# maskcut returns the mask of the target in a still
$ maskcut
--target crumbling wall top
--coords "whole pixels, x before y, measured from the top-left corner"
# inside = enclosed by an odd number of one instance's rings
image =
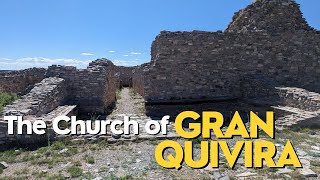
[[[88,68],[90,68],[102,66],[106,67],[110,66],[114,66],[114,65],[111,60],[105,59],[107,58],[100,58],[102,59],[98,59],[94,61],[93,61],[90,63],[89,64]]]
[[[27,69],[15,71],[0,71],[0,76],[4,77],[5,76],[14,76],[31,75],[40,74],[44,75],[46,73],[46,69],[44,68],[29,68]]]
[[[271,33],[278,33],[292,31],[292,32],[299,31],[310,31],[315,30],[309,26],[302,14],[300,10],[300,5],[293,0],[258,0],[246,8],[237,12],[234,16],[232,21],[229,25],[226,31],[229,32],[239,32],[243,33],[257,31],[265,31]]]

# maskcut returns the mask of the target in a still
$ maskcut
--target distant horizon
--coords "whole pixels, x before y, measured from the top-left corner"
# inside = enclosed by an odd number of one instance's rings
[[[232,20],[233,14],[251,4],[253,0],[231,0],[217,1],[205,0],[199,1],[165,0],[161,1],[139,0],[97,0],[88,2],[84,0],[57,0],[53,2],[45,2],[38,0],[30,2],[23,2],[16,0],[2,0],[0,4],[0,21],[3,27],[0,31],[0,70],[18,70],[36,67],[46,68],[51,65],[68,65],[75,66],[79,69],[85,69],[91,61],[101,58],[110,59],[115,65],[124,66],[134,66],[150,62],[151,43],[161,31],[191,31],[196,30],[213,32],[224,31]],[[318,20],[320,16],[318,9],[320,2],[297,0],[309,25],[318,30],[320,26]]]

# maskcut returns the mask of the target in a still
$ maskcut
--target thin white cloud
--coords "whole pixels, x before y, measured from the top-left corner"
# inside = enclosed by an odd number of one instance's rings
[[[14,59],[8,58],[0,58],[0,60],[6,61],[10,61]]]
[[[25,57],[23,58],[6,60],[3,59],[5,58],[0,58],[0,70],[16,70],[37,67],[47,68],[48,66],[55,65],[59,65],[74,66],[80,69],[85,69],[92,60],[83,60],[67,58],[57,58],[37,57]],[[140,65],[143,61],[139,59],[135,58],[134,60],[112,60],[112,61],[115,65],[122,66],[133,66]]]
[[[43,67],[45,68],[52,65],[58,65],[75,66],[79,68],[86,68],[88,65],[92,60],[81,60],[75,59],[59,58],[55,58],[37,57],[24,57],[26,58],[12,59],[11,61],[7,61],[0,59],[0,69],[5,70],[13,70],[24,69],[34,67]]]
[[[136,55],[141,55],[143,53],[137,52],[132,52],[129,54]]]
[[[128,57],[130,55],[123,55],[124,57]]]
[[[117,51],[109,50],[111,51],[107,51],[110,53],[115,53]]]
[[[35,63],[40,63],[49,64],[47,63],[57,64],[62,63],[60,64],[75,63],[82,63],[83,61],[75,59],[58,58],[52,59],[54,58],[37,57],[25,57],[27,58],[22,58],[15,60],[18,62]]]
[[[142,64],[137,61],[134,61],[130,60],[132,61],[128,60],[112,60],[113,63],[118,66],[135,66],[140,64]]]
[[[89,53],[81,53],[81,56],[93,56],[95,54]]]

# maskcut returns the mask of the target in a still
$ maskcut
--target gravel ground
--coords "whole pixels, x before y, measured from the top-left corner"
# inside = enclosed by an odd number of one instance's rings
[[[135,93],[132,89],[128,88],[123,88],[121,91],[117,92],[117,101],[116,108],[112,113],[110,116],[114,116],[120,114],[127,114],[125,115],[135,114],[140,115],[144,113],[143,109],[144,107],[144,101],[141,96]]]

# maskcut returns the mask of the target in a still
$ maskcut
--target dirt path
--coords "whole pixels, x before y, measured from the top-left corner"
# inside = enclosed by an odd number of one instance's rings
[[[118,114],[133,115],[131,114],[139,115],[143,115],[144,113],[144,101],[142,97],[139,94],[135,93],[133,89],[129,88],[124,88],[119,92],[117,94],[117,100],[116,109],[112,112],[111,116],[118,115]]]

